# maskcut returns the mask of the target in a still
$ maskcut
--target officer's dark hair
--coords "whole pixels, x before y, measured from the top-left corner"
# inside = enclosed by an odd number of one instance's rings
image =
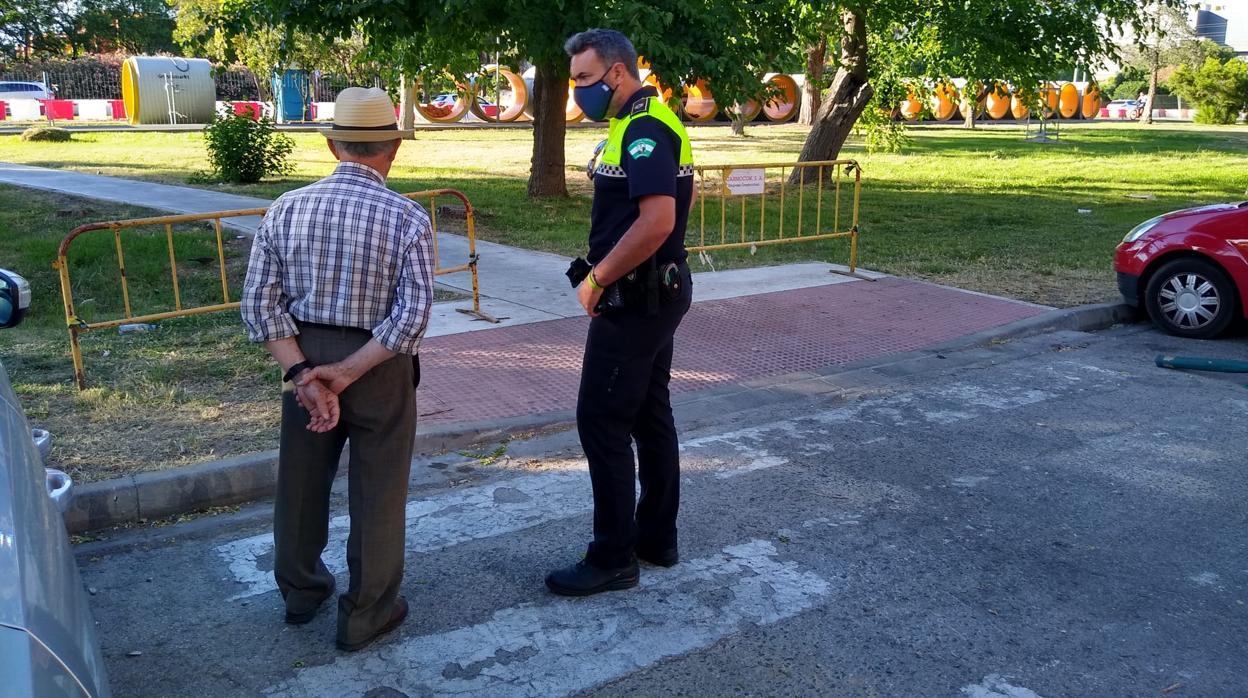
[[[623,63],[630,74],[635,78],[640,79],[637,63],[637,52],[630,40],[617,30],[594,28],[573,35],[564,43],[564,50],[570,58],[592,48],[609,67],[617,63]]]

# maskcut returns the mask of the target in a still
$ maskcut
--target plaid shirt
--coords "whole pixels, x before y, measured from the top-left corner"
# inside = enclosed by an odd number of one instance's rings
[[[242,316],[252,342],[264,342],[298,335],[297,321],[369,329],[377,341],[395,353],[415,354],[428,322],[433,288],[434,264],[429,216],[421,206],[386,188],[381,173],[359,163],[341,162],[329,177],[279,197],[267,211],[253,241],[241,305]]]

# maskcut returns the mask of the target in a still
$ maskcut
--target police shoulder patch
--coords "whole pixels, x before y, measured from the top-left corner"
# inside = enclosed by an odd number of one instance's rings
[[[632,105],[630,115],[636,115],[648,112],[650,97],[644,97],[635,101]]]
[[[646,158],[651,156],[657,144],[654,140],[647,138],[640,138],[633,141],[628,147],[629,154],[635,159]]]

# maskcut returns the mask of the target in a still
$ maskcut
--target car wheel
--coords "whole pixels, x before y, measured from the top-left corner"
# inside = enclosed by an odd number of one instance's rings
[[[1145,290],[1145,302],[1148,313],[1153,322],[1166,332],[1181,337],[1204,339],[1215,337],[1227,329],[1234,317],[1239,302],[1233,282],[1220,267],[1205,259],[1190,257],[1167,262],[1152,275]]]

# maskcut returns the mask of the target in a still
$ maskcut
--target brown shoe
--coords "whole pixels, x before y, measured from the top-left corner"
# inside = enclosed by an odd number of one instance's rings
[[[341,651],[354,652],[365,648],[378,638],[392,631],[404,622],[408,614],[409,608],[408,603],[404,597],[398,596],[395,606],[387,623],[373,634],[365,639],[355,643],[348,643],[338,640],[336,645]]]

